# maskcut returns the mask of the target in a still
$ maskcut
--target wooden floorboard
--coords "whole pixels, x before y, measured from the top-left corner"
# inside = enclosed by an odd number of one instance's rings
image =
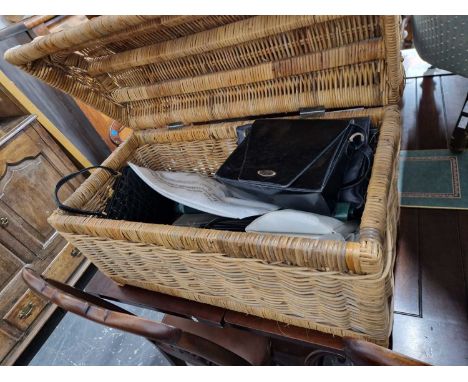
[[[418,95],[416,135],[418,139],[417,145],[413,145],[412,150],[444,149],[448,148],[446,125],[444,115],[444,109],[441,85],[440,86],[440,77],[425,77],[416,79],[417,84],[416,89]]]
[[[468,211],[415,208],[402,208],[400,222],[398,248],[395,273],[395,315],[393,335],[393,349],[426,362],[438,365],[468,365]],[[402,102],[402,149],[414,150],[435,149],[447,149],[450,137],[468,90],[468,79],[453,75],[407,79]]]
[[[422,276],[422,309],[423,317],[444,322],[460,323],[466,321],[466,304],[461,246],[458,226],[457,211],[434,209],[420,209],[419,214],[420,234],[419,239]]]
[[[464,281],[465,285],[465,302],[468,306],[468,211],[458,211],[458,221],[461,249],[462,260]],[[468,321],[468,307],[465,311],[465,316]]]
[[[410,79],[406,79],[405,87],[401,103],[401,111],[402,125],[403,127],[401,137],[401,149],[406,150],[417,149],[419,135],[417,133],[417,117],[418,93],[416,88],[417,84],[416,79],[412,78]]]
[[[423,319],[415,317],[399,315],[394,315],[394,331],[403,335],[394,335],[393,340],[393,349],[401,353],[434,365],[468,365],[467,351],[468,333],[465,326],[457,324],[445,323],[438,320]]]
[[[398,241],[398,254],[395,267],[395,301],[394,310],[399,314],[403,314],[417,316],[421,316],[420,275],[419,252],[419,243],[418,239],[419,235],[419,211],[416,209],[403,208],[400,215],[400,219]]]

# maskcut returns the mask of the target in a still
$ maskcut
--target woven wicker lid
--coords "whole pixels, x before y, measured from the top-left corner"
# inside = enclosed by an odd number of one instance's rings
[[[320,106],[330,109],[378,106],[398,103],[403,81],[400,55],[399,18],[395,16],[322,16],[102,16],[70,29],[35,39],[30,43],[10,49],[5,54],[5,59],[50,84],[78,98],[133,129],[157,128],[180,122],[185,124],[297,111],[302,108]]]

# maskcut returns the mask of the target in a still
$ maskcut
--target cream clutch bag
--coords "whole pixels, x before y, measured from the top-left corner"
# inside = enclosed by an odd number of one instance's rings
[[[343,222],[334,218],[313,213],[287,209],[267,213],[256,219],[246,227],[246,232],[251,232],[277,234],[306,237],[324,240],[354,240],[358,226],[358,222]]]

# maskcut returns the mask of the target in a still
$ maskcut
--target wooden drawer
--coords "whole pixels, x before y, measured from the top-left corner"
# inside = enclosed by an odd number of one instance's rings
[[[42,311],[46,304],[41,298],[34,294],[28,289],[9,312],[5,315],[3,319],[20,330],[26,331]]]
[[[28,289],[19,299],[18,301],[3,318],[7,322],[22,331],[26,331],[29,327],[36,319],[48,304],[42,299]],[[44,276],[56,280],[63,282],[67,281],[75,269],[83,262],[84,258],[78,251],[74,251],[72,245],[67,245],[61,252],[52,262],[43,273]]]

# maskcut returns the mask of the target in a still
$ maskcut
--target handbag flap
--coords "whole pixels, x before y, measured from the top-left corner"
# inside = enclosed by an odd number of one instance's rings
[[[269,184],[285,188],[289,187],[305,172],[310,173],[307,177],[307,189],[312,190],[321,190],[333,163],[333,159],[340,148],[345,135],[344,133],[349,124],[348,120],[258,120],[253,124],[252,129],[246,140],[246,147],[242,165],[239,175],[239,181],[259,182],[266,186]]]
[[[398,103],[403,82],[403,75],[400,57],[399,16],[314,16],[101,16],[75,27],[35,39],[30,43],[10,49],[5,54],[5,59],[54,86],[80,99],[125,125],[135,129],[164,127],[173,123],[190,124],[229,119],[239,119],[276,113],[295,112],[302,108],[319,106],[330,109],[389,105]]]

